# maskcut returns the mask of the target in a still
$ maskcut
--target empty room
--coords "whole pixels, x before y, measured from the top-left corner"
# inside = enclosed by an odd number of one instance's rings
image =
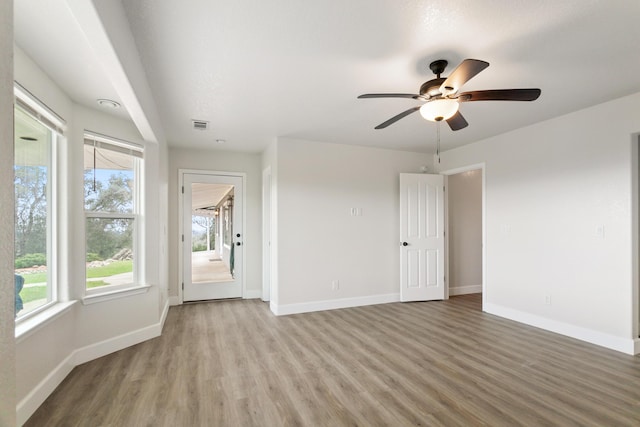
[[[309,1],[133,0],[6,0],[0,4],[0,107],[1,157],[0,426],[295,426],[640,425],[640,54],[639,2],[632,0],[574,0],[523,2],[504,0]]]

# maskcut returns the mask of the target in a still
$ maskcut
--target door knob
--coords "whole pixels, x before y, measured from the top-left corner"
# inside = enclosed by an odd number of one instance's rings
[[[241,246],[241,242],[236,242],[237,247],[238,246]]]
[[[240,238],[238,237],[241,237],[240,233],[238,233],[237,232],[236,237]]]
[[[408,243],[406,242],[402,242],[402,246],[408,246]]]

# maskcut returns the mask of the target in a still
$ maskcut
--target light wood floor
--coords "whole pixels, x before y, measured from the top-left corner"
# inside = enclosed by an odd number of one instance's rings
[[[28,421],[27,426],[406,426],[528,425],[609,426],[640,426],[640,359],[614,352],[483,313],[479,295],[466,295],[443,302],[391,304],[279,317],[272,316],[266,304],[254,299],[184,305],[171,308],[161,337],[78,366]]]

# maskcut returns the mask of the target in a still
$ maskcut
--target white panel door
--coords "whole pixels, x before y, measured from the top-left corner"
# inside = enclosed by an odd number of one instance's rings
[[[421,174],[400,174],[400,250],[401,276],[400,298],[402,302],[413,301],[440,300],[445,299],[444,276],[444,181],[443,175]]]
[[[244,240],[243,225],[243,176],[184,173],[183,178],[182,233],[183,249],[183,279],[183,301],[194,301],[242,297],[243,283],[243,244]]]

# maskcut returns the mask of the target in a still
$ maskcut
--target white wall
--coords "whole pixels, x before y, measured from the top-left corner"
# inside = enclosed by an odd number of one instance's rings
[[[635,325],[633,289],[632,270],[632,213],[631,209],[632,161],[632,134],[639,131],[640,93],[629,96],[442,153],[441,171],[485,162],[486,186],[486,259],[485,310],[494,313],[623,351],[632,352]]]
[[[270,210],[267,219],[270,223],[263,226],[263,240],[262,244],[263,260],[263,286],[268,285],[269,289],[268,295],[263,292],[263,296],[269,296],[271,310],[275,312],[278,306],[278,271],[277,267],[278,261],[278,241],[277,237],[278,233],[277,190],[278,165],[277,160],[277,140],[266,148],[262,154],[262,161],[261,165],[263,173],[267,168],[271,176],[269,189],[270,193]],[[263,181],[262,186],[266,185]],[[265,217],[261,218],[264,222]],[[264,276],[266,273],[269,277]],[[265,236],[268,232],[269,236]],[[269,265],[265,265],[268,261]]]
[[[178,264],[180,245],[179,240],[180,230],[178,218],[180,200],[178,191],[179,175],[179,169],[192,169],[206,171],[237,172],[246,173],[245,204],[245,209],[247,216],[243,241],[245,269],[245,285],[250,297],[255,298],[260,297],[262,288],[262,269],[261,200],[261,156],[257,154],[233,152],[170,148],[169,153],[169,181],[168,185],[170,205],[169,214],[169,257],[171,261],[169,265],[169,296],[178,298],[178,284],[182,282],[179,277]]]
[[[449,295],[456,295],[481,292],[482,288],[482,170],[477,169],[454,174],[447,177],[447,191],[448,207],[447,211],[448,249],[448,277]]]
[[[281,314],[397,300],[399,291],[399,173],[404,172],[420,172],[421,165],[431,166],[431,157],[424,154],[336,144],[321,143],[281,138],[277,144],[277,174],[275,178],[277,214],[276,246],[277,250],[277,304],[271,304],[275,312]],[[351,208],[357,208],[362,215],[352,217]],[[333,289],[333,281],[339,281],[338,289]]]
[[[0,224],[0,361],[0,426],[12,426],[16,424],[15,411],[16,400],[15,391],[15,365],[14,310],[13,241],[14,225],[12,220],[14,216],[13,207],[14,194],[13,185],[13,66],[13,1],[2,1],[0,5],[0,150],[3,154],[0,158],[0,217],[4,219]]]
[[[17,379],[18,422],[23,422],[75,365],[159,335],[166,310],[166,260],[166,220],[166,197],[159,192],[167,186],[166,149],[154,143],[145,143],[133,123],[73,103],[35,63],[16,46],[15,79],[67,121],[66,140],[59,146],[59,174],[58,244],[56,248],[60,267],[57,277],[62,301],[80,300],[83,296],[85,271],[84,266],[83,159],[83,133],[85,129],[145,145],[145,221],[144,228],[146,249],[145,260],[146,283],[151,285],[148,291],[140,294],[87,305],[76,303],[66,311],[19,338],[16,345],[16,362],[15,371]]]

